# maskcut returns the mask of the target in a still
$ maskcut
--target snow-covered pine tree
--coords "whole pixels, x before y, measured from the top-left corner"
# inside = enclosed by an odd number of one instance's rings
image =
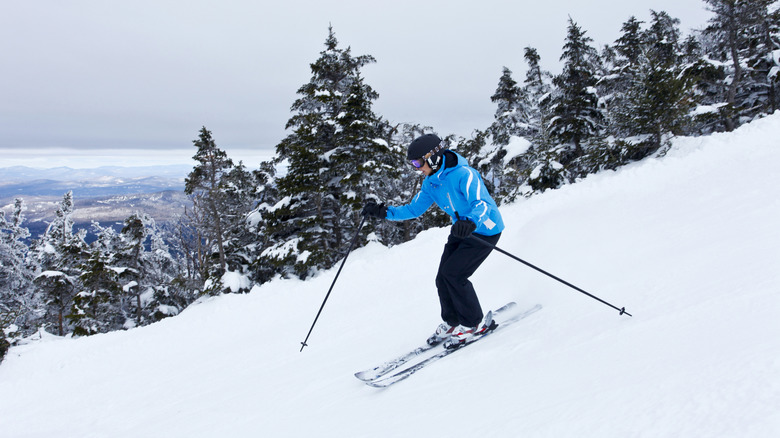
[[[777,108],[777,93],[778,73],[780,42],[778,30],[777,0],[704,0],[709,10],[715,14],[709,21],[709,25],[704,31],[704,35],[709,38],[710,46],[708,52],[714,59],[728,64],[726,83],[728,87],[725,98],[725,102],[730,112],[725,120],[726,130],[732,130],[738,125],[749,121],[760,113],[770,112]]]
[[[491,97],[491,101],[497,105],[493,123],[488,130],[492,137],[494,144],[507,146],[512,136],[531,138],[535,135],[538,129],[531,122],[531,105],[525,88],[519,87],[517,83],[512,77],[512,72],[507,67],[503,67],[502,75],[495,93]]]
[[[484,133],[479,131],[475,132],[470,142],[475,145],[469,147],[477,149],[476,153],[469,157],[472,164],[479,169],[495,200],[500,203],[505,199],[514,184],[508,184],[504,181],[506,174],[505,166],[511,157],[507,157],[508,151],[507,146],[515,139],[521,137],[533,138],[537,131],[537,127],[531,125],[530,105],[524,88],[519,87],[517,83],[512,77],[512,72],[507,67],[503,67],[502,74],[499,80],[498,86],[491,99],[497,106],[493,122]]]
[[[595,147],[591,147],[583,161],[583,166],[586,173],[596,172],[603,169],[614,169],[626,163],[626,145],[631,144],[631,140],[625,141],[623,139],[632,135],[631,106],[629,95],[639,81],[640,65],[645,49],[641,24],[644,23],[632,15],[621,27],[622,34],[612,46],[607,45],[603,48],[601,57],[603,70],[596,86],[600,97],[600,105],[605,117],[606,136],[611,136],[609,141],[605,138],[598,138],[593,142]]]
[[[388,157],[390,150],[383,140],[386,136],[382,125],[370,109],[370,102],[378,96],[362,81],[360,69],[376,60],[370,55],[352,56],[350,48],[341,49],[331,26],[324,50],[311,66],[312,78],[298,90],[299,97],[290,108],[295,112],[285,127],[293,131],[277,147],[276,162],[287,164],[287,173],[276,180],[280,201],[265,211],[270,243],[262,255],[263,263],[274,268],[276,272],[306,277],[318,269],[330,267],[341,257],[343,248],[350,234],[354,231],[361,192],[365,192],[367,180],[379,180],[369,176],[372,172],[383,171],[393,159]]]
[[[780,0],[768,0],[767,9],[767,16],[763,23],[764,31],[764,39],[759,53],[765,53],[764,58],[758,57],[753,65],[759,75],[766,71],[766,76],[769,87],[768,92],[770,105],[769,110],[774,111],[780,108]]]
[[[5,333],[5,331],[1,330],[0,331],[0,363],[1,363],[10,347],[10,343],[7,339]]]
[[[532,124],[531,119],[534,106],[529,101],[525,88],[521,88],[512,76],[512,71],[503,66],[502,74],[499,79],[498,86],[491,99],[497,106],[493,122],[485,131],[475,130],[469,140],[461,139],[458,143],[458,148],[474,167],[480,171],[494,199],[500,204],[512,194],[516,188],[518,164],[524,161],[519,158],[515,159],[521,152],[516,151],[514,145],[522,139],[535,137],[540,127]],[[507,166],[511,160],[513,165],[507,169]]]
[[[339,248],[343,247],[350,235],[356,230],[361,220],[360,212],[367,199],[386,199],[392,195],[392,181],[397,179],[405,165],[405,157],[399,148],[391,145],[391,129],[388,123],[373,112],[372,105],[379,95],[364,80],[357,68],[338,118],[339,130],[334,138],[335,148],[330,157],[330,170],[333,176],[330,189],[337,198],[344,211],[339,217],[341,224],[337,227],[342,235],[336,242]],[[376,221],[369,221],[361,237],[376,231]]]
[[[88,250],[89,257],[80,265],[79,289],[73,298],[70,312],[66,317],[70,322],[75,336],[85,336],[112,331],[121,327],[124,319],[119,306],[120,302],[121,289],[116,271],[111,268],[114,257],[110,247],[106,248],[96,244]]]
[[[749,120],[757,115],[770,114],[778,108],[778,94],[777,85],[780,81],[780,25],[780,1],[774,0],[757,0],[747,2],[745,14],[745,26],[742,30],[747,44],[741,49],[745,52],[746,68],[744,73],[746,82],[742,96],[737,96],[742,102],[744,120]]]
[[[197,229],[199,242],[197,243],[201,258],[200,272],[203,276],[202,280],[211,280],[209,284],[214,286],[207,292],[215,294],[222,293],[221,277],[228,271],[228,242],[230,234],[239,228],[244,229],[243,224],[237,226],[252,207],[248,203],[237,205],[230,196],[245,189],[245,181],[238,182],[239,178],[234,175],[232,182],[227,179],[233,171],[251,180],[251,175],[244,169],[235,170],[234,164],[224,151],[217,146],[210,131],[203,127],[199,134],[199,139],[192,141],[198,150],[193,159],[199,162],[185,180],[185,193],[192,196],[194,207],[198,214],[198,221],[192,223]],[[212,255],[217,258],[215,265],[209,260]]]
[[[258,238],[257,233],[250,230],[247,224],[247,217],[251,213],[258,191],[258,183],[256,179],[256,173],[249,170],[240,162],[223,176],[221,185],[223,189],[225,202],[223,216],[225,228],[225,248],[227,267],[228,271],[244,275],[251,275],[250,267],[256,255],[255,251]],[[248,289],[239,289],[234,292],[248,292]]]
[[[162,232],[151,217],[146,214],[137,213],[127,218],[119,235],[120,239],[112,268],[118,275],[122,290],[123,303],[122,307],[124,316],[123,327],[141,326],[177,314],[193,301],[196,297],[189,293],[188,289],[180,285],[183,274],[178,260],[172,256]]]
[[[135,214],[125,219],[120,236],[121,241],[116,249],[117,253],[114,260],[121,284],[121,290],[123,297],[123,306],[127,320],[132,321],[139,327],[144,323],[145,307],[142,297],[145,293],[148,285],[147,273],[149,270],[144,256],[148,231],[144,223],[144,219],[149,219]]]
[[[205,221],[203,210],[200,205],[201,199],[195,196],[191,196],[192,206],[185,206],[183,213],[177,218],[175,244],[179,251],[183,255],[187,272],[185,282],[188,288],[200,290],[209,276],[209,271],[212,260],[211,251],[207,250],[211,245],[210,240],[203,233]]]
[[[272,207],[278,202],[279,198],[276,182],[276,167],[273,161],[262,162],[253,172],[257,187],[254,197],[255,207],[246,217],[246,229],[256,237],[254,241],[249,247],[251,263],[250,268],[253,282],[261,284],[271,280],[276,273],[275,267],[265,263],[261,255],[271,244],[268,220],[267,216],[271,216]]]
[[[563,165],[568,174],[565,178],[572,180],[584,173],[577,159],[586,154],[585,147],[589,140],[600,134],[604,128],[604,116],[599,106],[599,97],[596,87],[600,62],[597,50],[590,45],[591,39],[570,17],[564,49],[560,60],[564,62],[562,73],[553,79],[556,90],[551,99],[551,107],[552,117],[548,125],[550,138],[558,143],[554,149],[547,151],[549,157]],[[546,168],[555,169],[552,162]]]
[[[36,261],[40,265],[41,272],[34,280],[35,285],[42,291],[45,300],[46,314],[43,321],[49,328],[53,327],[57,334],[62,335],[71,332],[71,325],[67,323],[66,317],[70,311],[74,296],[81,288],[79,279],[82,272],[80,266],[89,256],[87,245],[84,240],[86,233],[84,229],[74,234],[72,216],[74,209],[73,192],[69,191],[65,195],[56,213],[56,217],[49,225],[43,235],[34,242],[32,251]]]
[[[29,248],[25,241],[30,235],[29,231],[23,224],[26,207],[22,199],[18,198],[14,202],[13,211],[8,219],[4,211],[0,210],[0,331],[8,330],[12,339],[17,336],[28,335],[36,329],[37,312],[41,306],[40,300],[32,284],[36,273],[36,267],[29,256]]]
[[[550,137],[549,124],[553,116],[552,112],[553,96],[557,94],[553,82],[554,77],[551,73],[541,68],[541,58],[536,49],[531,47],[525,47],[524,56],[527,66],[526,76],[523,87],[528,98],[531,125],[536,127],[536,135],[531,139],[531,145],[524,154],[510,161],[510,177],[516,180],[515,190],[508,195],[508,199],[514,199],[520,195],[527,196],[530,192],[525,189],[526,186],[531,187],[531,191],[543,191],[550,188],[556,188],[564,181],[563,166],[558,163],[557,143]]]
[[[626,118],[624,122],[630,135],[647,137],[635,142],[628,147],[627,159],[632,160],[642,159],[665,145],[669,134],[679,135],[684,133],[690,121],[690,113],[694,105],[692,78],[683,74],[685,67],[681,58],[682,50],[680,41],[679,20],[671,17],[665,12],[651,11],[652,19],[649,27],[643,34],[644,53],[640,60],[637,79],[628,94],[628,105],[625,110]]]
[[[144,281],[148,285],[147,292],[144,315],[147,321],[151,323],[178,314],[190,304],[199,296],[198,291],[190,290],[185,281],[186,275],[184,267],[183,256],[170,246],[168,242],[175,242],[175,238],[170,231],[158,225],[155,220],[146,214],[140,216],[146,230],[147,241],[144,245],[145,272]]]
[[[149,245],[150,249],[147,257],[149,261],[145,278],[153,287],[153,298],[146,304],[150,314],[150,322],[158,321],[178,314],[199,297],[199,292],[190,288],[186,282],[186,275],[184,271],[181,257],[175,257],[168,243],[171,239],[169,233],[162,231],[153,221],[145,223],[149,233]]]
[[[524,58],[527,65],[526,76],[523,86],[523,91],[527,98],[529,117],[529,123],[531,127],[536,133],[533,138],[535,143],[541,144],[548,142],[547,124],[549,123],[550,115],[550,99],[551,95],[553,75],[549,72],[541,68],[541,58],[536,49],[531,47],[524,47]]]
[[[620,56],[620,61],[615,64],[616,71],[627,73],[631,76],[631,72],[635,72],[638,68],[639,62],[644,50],[641,26],[644,22],[638,20],[635,16],[631,16],[627,21],[623,23],[621,30],[624,33],[615,41],[614,48]]]
[[[692,92],[696,107],[692,113],[690,127],[686,130],[686,134],[705,135],[717,131],[721,131],[725,129],[724,121],[727,117],[728,109],[725,101],[726,91],[728,87],[725,82],[726,74],[724,64],[705,56],[700,36],[690,35],[683,42],[681,59],[683,64],[682,75],[691,81]]]
[[[608,50],[614,51],[610,64],[606,65],[607,73],[599,82],[598,86],[606,109],[606,113],[610,133],[617,138],[623,138],[633,135],[630,131],[630,121],[631,117],[628,100],[629,91],[638,83],[640,64],[645,48],[642,38],[642,22],[632,15],[622,26],[621,30],[622,34]]]

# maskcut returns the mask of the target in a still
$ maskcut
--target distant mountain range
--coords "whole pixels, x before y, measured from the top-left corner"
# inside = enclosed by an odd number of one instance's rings
[[[97,221],[104,225],[119,223],[136,212],[149,214],[159,223],[170,221],[183,212],[185,206],[191,204],[184,192],[184,179],[193,168],[185,165],[172,166],[124,167],[114,166],[89,169],[74,169],[66,167],[47,169],[37,169],[21,166],[0,168],[0,209],[9,213],[15,198],[22,198],[27,206],[25,225],[35,237],[44,231],[47,225],[54,217],[63,195],[69,191],[73,191],[75,208],[73,218],[78,228],[88,228],[92,221]]]
[[[20,166],[0,168],[0,183],[11,181],[28,181],[45,179],[58,181],[69,180],[85,181],[103,177],[130,178],[148,177],[183,178],[194,168],[189,165],[161,165],[159,166],[129,167],[113,166],[105,166],[96,168],[80,169],[65,167],[42,169]]]
[[[0,182],[0,201],[8,198],[38,196],[61,196],[71,190],[76,197],[93,197],[156,192],[164,190],[184,190],[184,178],[146,177],[137,177],[133,178],[123,177],[102,176],[87,180],[79,180],[75,179],[65,180],[41,179],[26,181]]]
[[[94,197],[156,192],[166,190],[184,190],[184,179],[193,167],[182,165],[175,166],[125,167],[114,166],[89,169],[76,169],[65,167],[46,169],[38,169],[21,166],[0,168],[0,201],[13,197],[50,196],[61,196],[71,189],[76,197]]]

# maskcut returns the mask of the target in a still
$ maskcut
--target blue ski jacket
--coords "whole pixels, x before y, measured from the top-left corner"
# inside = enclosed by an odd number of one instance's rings
[[[475,233],[487,236],[497,235],[503,231],[504,225],[501,215],[495,202],[490,195],[479,173],[467,164],[466,158],[452,151],[446,151],[443,160],[457,159],[455,166],[445,161],[439,170],[434,174],[427,177],[423,182],[421,190],[412,200],[409,204],[401,206],[389,206],[387,210],[387,219],[397,221],[420,217],[434,202],[445,212],[451,216],[453,224],[459,219],[469,219],[477,225]]]

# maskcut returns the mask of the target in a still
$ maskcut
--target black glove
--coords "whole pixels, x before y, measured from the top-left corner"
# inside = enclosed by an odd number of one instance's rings
[[[460,219],[455,222],[451,228],[451,235],[457,238],[464,239],[468,237],[475,231],[477,227],[475,223],[470,220],[466,219]]]
[[[364,216],[369,216],[384,219],[387,217],[387,207],[383,204],[377,204],[373,201],[370,201],[365,204],[361,214]]]

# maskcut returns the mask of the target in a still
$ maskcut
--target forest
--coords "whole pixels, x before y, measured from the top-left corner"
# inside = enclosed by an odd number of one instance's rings
[[[773,0],[704,0],[702,5],[713,13],[706,27],[687,36],[679,30],[679,21],[662,11],[651,11],[647,23],[631,16],[622,24],[620,37],[610,45],[595,47],[585,31],[570,17],[560,59],[563,68],[556,75],[543,69],[539,53],[532,47],[522,48],[527,68],[521,79],[506,67],[497,69],[497,88],[490,98],[496,108],[491,126],[475,128],[469,139],[435,131],[434,127],[388,121],[372,109],[380,94],[366,83],[360,69],[377,61],[370,55],[356,55],[339,43],[331,26],[319,57],[310,64],[311,79],[299,88],[286,125],[287,136],[277,144],[274,158],[251,169],[230,159],[204,125],[193,140],[196,164],[185,181],[185,192],[192,201],[173,226],[160,227],[143,211],[127,217],[121,230],[93,222],[94,243],[85,243],[85,231],[73,231],[73,192],[64,194],[56,216],[42,235],[32,239],[25,225],[25,202],[17,198],[10,213],[0,213],[0,359],[8,347],[42,330],[61,336],[85,336],[146,325],[174,315],[203,297],[247,291],[276,277],[306,279],[338,263],[361,220],[360,209],[369,200],[398,206],[409,201],[421,184],[420,176],[405,160],[406,145],[422,133],[436,133],[480,171],[499,206],[649,157],[664,155],[673,136],[701,136],[730,130],[777,111],[780,99],[780,2]],[[403,222],[367,221],[357,245],[374,240],[390,247],[407,241],[424,229],[448,225],[448,217],[432,209],[419,220]]]

